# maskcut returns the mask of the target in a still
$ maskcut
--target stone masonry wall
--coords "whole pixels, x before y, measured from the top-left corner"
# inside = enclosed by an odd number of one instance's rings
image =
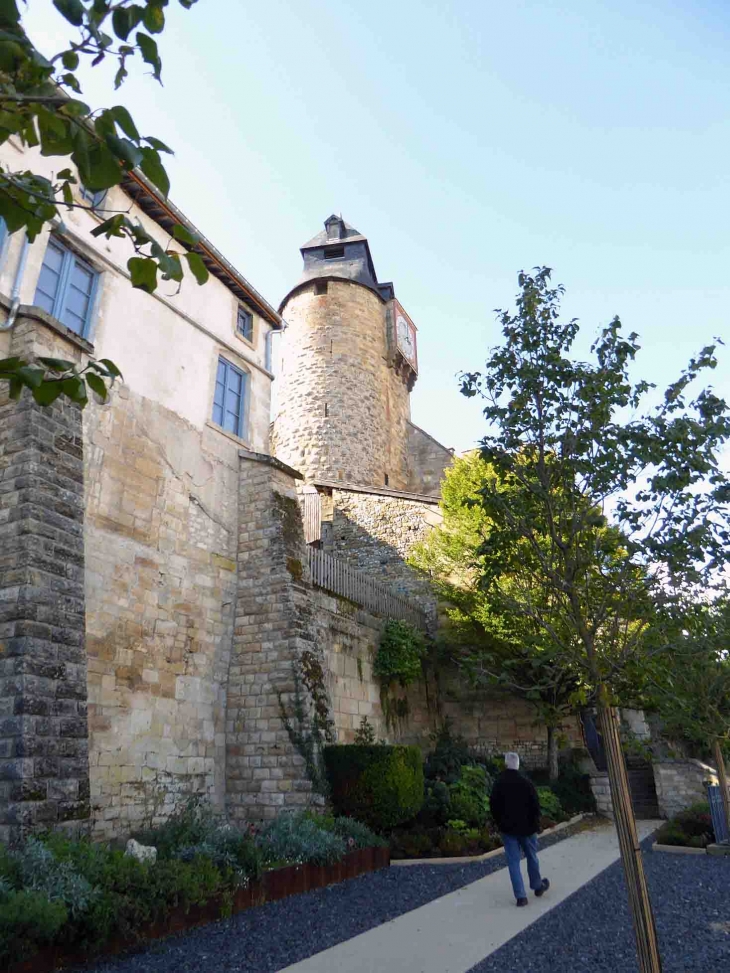
[[[311,799],[311,785],[305,774],[303,757],[295,750],[283,721],[281,707],[292,717],[295,668],[303,680],[302,693],[307,707],[307,677],[324,660],[313,635],[302,523],[294,483],[299,474],[268,456],[242,452],[240,472],[240,507],[242,512],[238,540],[238,590],[232,655],[228,683],[226,729],[227,761],[227,808],[230,819],[235,823],[274,817],[282,808],[303,805]]]
[[[429,583],[404,561],[414,545],[425,538],[429,531],[442,520],[436,504],[412,499],[333,489],[329,524],[323,525],[323,549],[397,591],[425,609],[431,619],[435,621],[436,611],[436,599]]]
[[[84,483],[80,408],[60,399],[49,408],[36,407],[26,390],[18,403],[9,401],[5,389],[0,404],[0,840],[13,840],[32,827],[84,828],[89,818],[86,658],[84,640]],[[77,359],[78,350],[65,348],[60,340],[39,333],[36,320],[20,318],[12,335],[11,354],[25,356],[40,354]]]
[[[106,407],[90,405],[84,413],[87,499],[86,536],[87,565],[86,586],[91,787],[95,836],[108,837],[128,833],[141,822],[160,822],[189,795],[205,796],[218,811],[223,811],[225,796],[225,686],[230,656],[236,584],[239,446],[214,429],[197,429],[172,411],[118,386]]]
[[[408,477],[408,448],[409,392],[403,380],[389,364],[384,301],[370,289],[352,282],[329,280],[326,294],[315,294],[315,284],[295,292],[281,311],[288,325],[282,340],[282,363],[278,383],[279,412],[272,427],[272,452],[282,461],[301,471],[307,479],[342,481],[369,486],[388,486],[406,490]]]
[[[454,460],[454,451],[443,446],[426,432],[411,422],[407,423],[409,475],[407,489],[412,492],[428,495],[440,496],[440,485],[445,470]]]
[[[528,767],[545,766],[547,761],[546,732],[535,724],[534,710],[526,703],[509,697],[471,691],[457,672],[442,674],[439,686],[430,680],[428,687],[422,681],[395,695],[407,698],[408,715],[388,725],[383,709],[379,684],[373,673],[373,663],[385,620],[362,610],[346,600],[319,589],[311,591],[316,642],[324,651],[327,662],[327,684],[339,743],[351,743],[363,717],[367,717],[378,739],[415,744],[427,749],[430,745],[430,735],[448,717],[455,731],[465,736],[470,744],[486,753],[517,750]],[[580,731],[575,721],[567,721],[563,731],[570,746],[582,746]]]
[[[670,818],[691,805],[707,800],[706,780],[717,783],[717,774],[716,769],[695,759],[671,760],[654,761],[653,767],[658,803],[662,817]]]

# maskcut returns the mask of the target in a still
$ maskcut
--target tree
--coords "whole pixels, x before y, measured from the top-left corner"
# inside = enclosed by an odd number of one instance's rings
[[[85,189],[94,193],[119,185],[126,174],[137,167],[165,198],[169,191],[169,181],[161,156],[172,151],[157,137],[141,135],[129,111],[122,104],[96,111],[75,96],[82,94],[77,70],[86,62],[94,66],[111,59],[117,62],[115,89],[119,88],[128,74],[128,65],[139,60],[150,67],[154,78],[161,82],[162,64],[155,37],[164,31],[167,0],[54,0],[54,6],[77,33],[67,48],[47,58],[36,49],[25,32],[16,0],[0,0],[0,145],[13,137],[26,147],[39,148],[42,156],[70,159]],[[158,272],[163,280],[183,281],[183,257],[199,285],[207,280],[208,272],[199,253],[194,250],[198,240],[185,226],[175,225],[170,243],[165,248],[138,223],[119,211],[91,231],[94,236],[127,238],[135,251],[127,262],[133,286],[151,293],[157,288]],[[10,233],[24,231],[31,243],[47,223],[60,217],[63,208],[92,208],[90,204],[76,202],[71,188],[78,182],[72,168],[66,165],[51,179],[29,170],[16,172],[0,164],[0,213]],[[40,405],[48,405],[61,394],[84,406],[88,397],[86,384],[104,400],[108,387],[121,372],[110,362],[90,362],[84,369],[56,359],[43,359],[32,363],[16,358],[0,361],[0,380],[9,381],[11,398],[18,398],[27,387]],[[180,0],[181,7],[190,9],[197,0]]]
[[[724,752],[730,748],[730,657],[727,650],[730,645],[730,600],[723,596],[711,603],[683,604],[681,613],[674,613],[673,623],[662,626],[661,652],[656,658],[651,677],[655,706],[665,735],[672,740],[681,740],[698,749],[703,758],[711,752],[717,768],[727,825],[730,833],[730,802]],[[666,635],[674,628],[673,638]]]
[[[490,522],[478,500],[488,478],[494,480],[496,473],[475,450],[456,460],[447,471],[442,486],[441,510],[444,522],[411,552],[410,563],[428,574],[446,605],[447,626],[442,636],[449,658],[464,669],[473,683],[500,688],[526,701],[535,709],[536,723],[546,728],[549,774],[551,781],[558,778],[558,733],[567,716],[573,714],[584,699],[579,678],[555,658],[551,638],[531,620],[504,610],[500,602],[491,598],[479,584],[483,568],[481,550],[489,534]],[[541,596],[541,589],[534,587],[530,595],[536,602]],[[524,579],[514,576],[511,584],[519,584]]]
[[[624,337],[618,317],[603,329],[591,348],[592,360],[584,363],[571,355],[579,323],[560,321],[561,287],[550,287],[550,269],[540,267],[532,274],[520,273],[516,313],[498,311],[505,343],[491,353],[484,371],[462,375],[462,393],[483,398],[488,431],[481,444],[482,455],[498,475],[481,490],[480,504],[492,524],[482,549],[482,588],[516,615],[531,620],[548,635],[567,671],[578,672],[596,702],[606,750],[614,811],[636,933],[641,971],[661,969],[653,918],[637,838],[614,704],[627,670],[640,667],[649,627],[657,624],[657,612],[676,597],[721,585],[721,569],[730,555],[730,481],[719,465],[719,453],[730,437],[730,414],[726,403],[707,387],[688,400],[690,384],[716,364],[715,345],[705,347],[653,407],[648,400],[654,387],[628,374],[639,347],[635,333]],[[538,604],[510,580],[524,565],[545,593]]]

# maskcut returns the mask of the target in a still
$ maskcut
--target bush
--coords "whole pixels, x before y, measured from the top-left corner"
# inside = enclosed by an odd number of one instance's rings
[[[714,841],[714,832],[708,803],[699,803],[681,811],[659,829],[656,835],[656,843],[689,847],[703,848]]]
[[[425,825],[444,825],[451,816],[451,795],[448,785],[440,780],[426,785],[424,802],[418,820]]]
[[[558,798],[563,808],[568,814],[589,813],[594,813],[596,809],[596,804],[590,785],[590,776],[583,773],[572,764],[567,764],[562,767],[558,780],[553,782],[549,785],[552,791]]]
[[[434,750],[427,757],[424,770],[426,779],[430,781],[442,781],[448,784],[454,783],[459,779],[462,766],[475,763],[474,755],[463,737],[452,733],[451,724],[447,719],[437,733],[433,734],[431,738],[435,744]]]
[[[538,787],[537,791],[540,804],[540,809],[543,816],[557,822],[565,819],[565,815],[562,808],[559,800],[550,787]]]
[[[301,863],[309,862],[320,865],[331,864],[342,859],[347,850],[345,839],[338,834],[320,827],[313,817],[305,812],[281,814],[263,829],[257,840],[266,861],[272,863],[286,862]]]
[[[387,847],[388,843],[363,823],[351,817],[343,816],[334,819],[330,830],[344,840],[348,851],[373,847]]]
[[[324,758],[330,786],[333,806],[338,814],[354,818],[381,832],[413,818],[421,808],[424,798],[424,777],[420,751],[415,747],[378,745],[374,746],[337,745],[325,747]]]
[[[373,673],[384,688],[397,681],[403,688],[415,681],[422,674],[422,660],[425,656],[426,642],[422,633],[405,621],[391,619],[386,622],[373,665]]]
[[[67,921],[67,909],[61,901],[50,901],[43,893],[32,891],[7,891],[0,898],[0,968],[6,968],[12,963],[21,961],[33,955],[40,948],[51,943]]]

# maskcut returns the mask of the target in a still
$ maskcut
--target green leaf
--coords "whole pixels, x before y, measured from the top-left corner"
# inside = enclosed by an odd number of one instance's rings
[[[7,28],[16,27],[20,22],[20,14],[15,0],[0,0],[0,27]]]
[[[123,106],[118,105],[111,108],[109,112],[122,130],[129,138],[136,142],[140,141],[140,135],[128,110]]]
[[[151,33],[160,33],[164,30],[165,18],[162,7],[156,4],[149,4],[145,11],[143,21],[144,27]]]
[[[78,94],[83,93],[79,82],[75,75],[71,73],[64,73],[61,78],[62,83]]]
[[[115,75],[114,84],[115,91],[120,87],[124,80],[128,76],[128,72],[126,68],[122,62],[119,68]]]
[[[108,398],[108,390],[103,380],[99,375],[92,373],[88,373],[86,376],[86,381],[91,389],[100,397],[102,401],[106,402]]]
[[[65,68],[70,71],[73,71],[77,69],[79,65],[79,56],[74,50],[67,50],[62,55],[62,62]]]
[[[20,365],[24,363],[24,360],[18,357],[14,357],[0,360],[0,373],[12,371]]]
[[[65,18],[68,22],[77,27],[83,26],[85,9],[80,0],[53,0],[53,5]]]
[[[167,280],[171,279],[179,282],[183,280],[184,275],[179,256],[175,254],[163,254],[158,260],[160,269],[163,273],[163,279]]]
[[[138,166],[142,160],[142,152],[130,140],[111,135],[107,135],[105,140],[108,147],[114,154],[118,158],[130,168],[134,168]]]
[[[55,372],[65,372],[74,368],[74,363],[70,361],[49,357],[40,357],[36,359],[48,369]]]
[[[84,380],[77,376],[74,376],[63,380],[58,383],[61,386],[63,394],[67,396],[71,401],[85,405],[88,399]]]
[[[15,374],[24,384],[31,388],[38,388],[44,380],[44,369],[29,365],[17,367]]]
[[[122,228],[126,218],[124,214],[118,214],[106,220],[91,231],[91,235],[95,237],[105,236],[109,238],[112,236],[120,237],[124,236]]]
[[[22,393],[24,387],[24,383],[16,377],[11,377],[9,381],[9,395],[12,400],[18,400]]]
[[[188,228],[180,224],[176,224],[173,228],[173,238],[185,244],[192,246],[196,245],[199,241],[199,236],[190,231]]]
[[[137,257],[133,257],[128,260],[127,264],[132,280],[132,286],[143,290],[149,293],[153,293],[157,286],[157,263],[150,258]]]
[[[110,375],[114,378],[121,378],[123,377],[121,372],[115,364],[111,360],[107,359],[100,359],[99,362],[106,368]]]
[[[194,252],[186,252],[184,255],[189,265],[190,269],[199,285],[205,284],[209,277],[209,273],[200,255]]]
[[[50,406],[63,392],[63,383],[56,380],[54,381],[47,381],[33,391],[33,397],[37,404],[44,406]]]
[[[155,79],[160,80],[162,66],[158,51],[157,45],[153,38],[141,32],[137,32],[136,39],[144,61],[153,67],[153,75]]]
[[[46,156],[67,156],[72,152],[74,143],[70,121],[44,108],[38,108],[37,119],[41,145],[41,155]]]
[[[145,147],[141,149],[142,155],[142,160],[140,164],[142,171],[161,192],[166,198],[169,193],[170,185],[169,178],[160,160],[158,153],[153,149]]]
[[[163,142],[155,137],[148,136],[143,139],[148,143],[150,147],[160,152],[164,152],[168,154],[174,154],[173,150],[170,148]]]

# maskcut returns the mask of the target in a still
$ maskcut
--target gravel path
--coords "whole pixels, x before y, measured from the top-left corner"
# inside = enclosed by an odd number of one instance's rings
[[[145,952],[93,964],[93,973],[195,973],[206,968],[223,973],[273,973],[438,898],[504,867],[503,855],[484,862],[461,865],[428,865],[391,868],[359,877],[328,888],[306,893],[244,911],[235,916],[153,944]],[[540,842],[541,847],[548,847],[572,835],[576,831],[569,828]]]
[[[637,961],[621,863],[617,862],[474,968],[470,973],[534,973],[547,970],[556,973],[637,973]],[[727,973],[730,969],[730,857],[684,856],[649,852],[650,840],[642,845],[647,850],[644,859],[657,925],[664,973]]]

